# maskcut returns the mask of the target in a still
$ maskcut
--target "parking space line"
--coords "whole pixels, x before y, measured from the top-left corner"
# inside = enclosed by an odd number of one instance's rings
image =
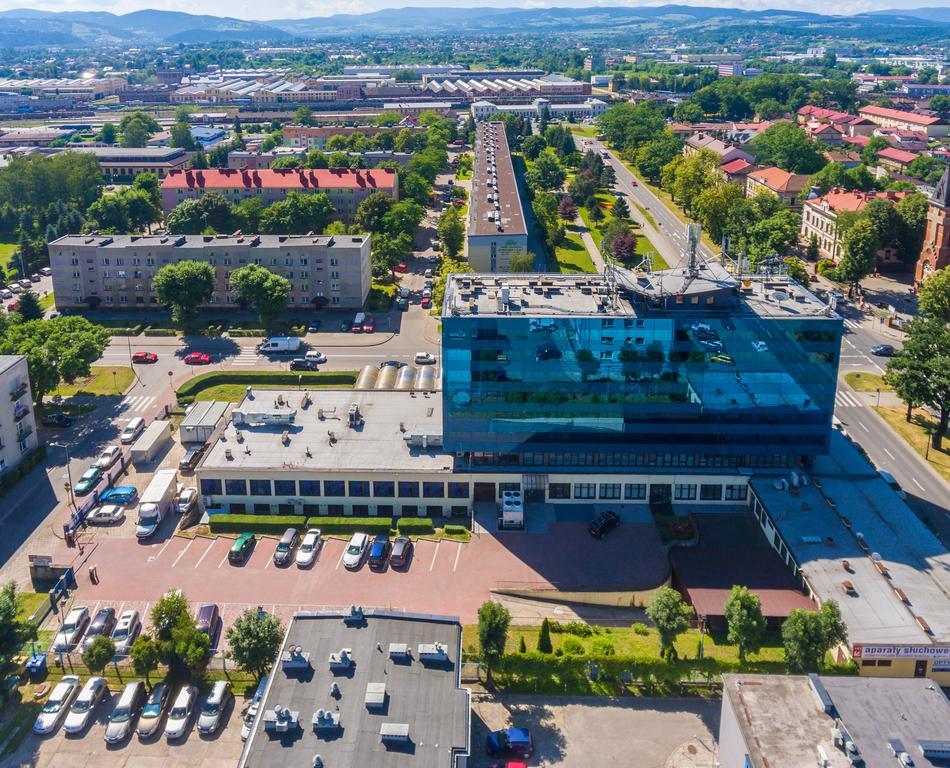
[[[346,545],[344,545],[337,563],[334,570],[338,570],[341,564],[346,552]]]
[[[458,542],[457,552],[453,567],[453,572],[456,572],[458,565],[459,560],[462,549],[462,543]]]
[[[171,567],[174,568],[180,560],[185,554],[191,546],[194,543],[195,539],[191,539],[188,543],[185,548],[183,548],[177,557],[172,564]]]
[[[161,548],[155,557],[157,558],[161,556],[167,547],[171,544],[175,537],[171,535]]]
[[[212,539],[209,544],[205,552],[201,556],[194,567],[196,569],[198,568],[204,559],[214,546],[216,539]]]
[[[431,560],[429,571],[432,571],[435,563],[441,542],[441,540],[436,542],[436,547],[434,551],[432,561]]]
[[[228,554],[227,552],[220,563],[219,562],[218,569],[219,569],[224,565],[228,558]]]

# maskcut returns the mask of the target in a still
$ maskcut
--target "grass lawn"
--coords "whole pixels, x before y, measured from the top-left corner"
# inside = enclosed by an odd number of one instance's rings
[[[0,242],[0,267],[5,271],[11,260],[18,244],[17,242]]]
[[[875,392],[879,390],[886,392],[892,391],[891,387],[885,383],[881,375],[862,372],[848,372],[845,376],[846,383],[854,390],[862,392]]]
[[[78,379],[71,384],[62,384],[55,390],[49,393],[49,396],[56,396],[90,395],[101,396],[121,395],[131,384],[135,377],[132,368],[127,366],[91,366],[92,375],[85,379]]]
[[[47,594],[23,591],[18,591],[17,596],[17,619],[21,621],[26,620],[36,611],[40,604],[48,598]]]
[[[596,126],[569,125],[572,134],[578,135],[590,138],[596,138],[597,134],[597,130]]]
[[[55,297],[52,292],[44,296],[39,298],[39,305],[44,311],[54,306],[55,302]]]
[[[649,253],[652,253],[650,258],[653,270],[664,270],[669,268],[668,264],[645,234],[638,233],[636,251],[639,254],[644,256]]]
[[[240,402],[245,396],[247,384],[239,383],[235,384],[231,383],[212,386],[197,393],[194,399],[198,401],[210,401],[215,400],[233,402]],[[286,391],[295,385],[283,384],[265,385],[252,385],[254,390],[270,389]],[[302,385],[308,389],[312,389],[324,387],[339,388],[340,384],[329,384],[309,383],[305,381]]]
[[[397,286],[393,283],[385,283],[374,280],[372,283],[368,299],[368,310],[372,312],[384,313],[390,311],[397,291]]]
[[[268,389],[293,390],[300,382],[308,389],[324,387],[333,388],[348,388],[354,385],[357,374],[353,371],[304,372],[281,371],[233,371],[229,372],[211,372],[199,375],[185,383],[177,392],[179,403],[190,403],[196,400],[219,400],[238,402],[243,399],[248,385],[255,390]]]
[[[556,248],[555,256],[557,271],[564,273],[591,273],[595,272],[594,264],[579,234],[568,227],[564,242]]]
[[[930,466],[942,476],[946,481],[950,482],[950,440],[944,440],[942,449],[938,450],[931,446],[928,457],[927,446],[929,441],[928,428],[932,430],[936,425],[934,421],[926,411],[918,409],[913,412],[911,424],[905,421],[905,407],[887,406],[874,407],[877,412],[888,424],[899,435],[922,457],[927,456],[927,460]]]

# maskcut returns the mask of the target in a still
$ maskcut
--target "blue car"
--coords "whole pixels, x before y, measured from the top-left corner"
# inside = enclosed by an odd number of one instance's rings
[[[513,756],[527,759],[533,753],[533,743],[528,729],[508,728],[490,733],[486,740],[486,748],[490,757]]]
[[[136,487],[131,486],[117,486],[102,493],[99,500],[103,503],[124,504],[131,504],[135,502],[138,496]]]
[[[388,536],[384,535],[379,535],[374,538],[370,549],[368,561],[370,568],[377,569],[381,569],[385,567],[388,559],[390,545]]]

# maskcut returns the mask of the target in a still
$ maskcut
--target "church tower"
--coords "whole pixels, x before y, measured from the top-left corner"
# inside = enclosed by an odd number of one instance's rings
[[[943,268],[950,267],[950,165],[940,179],[928,205],[925,236],[921,252],[917,264],[915,278],[915,286],[919,288],[922,282],[932,273]]]

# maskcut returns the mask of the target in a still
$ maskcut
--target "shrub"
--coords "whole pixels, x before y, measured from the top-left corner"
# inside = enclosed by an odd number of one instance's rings
[[[262,514],[258,515],[248,514],[222,514],[210,516],[209,526],[212,533],[237,533],[250,532],[264,534],[280,535],[288,528],[304,529],[307,524],[307,518],[303,516],[285,516]]]
[[[469,531],[467,527],[460,525],[453,525],[445,525],[443,530],[446,535],[458,536],[462,536],[467,535]]]
[[[124,328],[107,328],[108,332],[113,336],[137,336],[142,333],[144,326],[141,322]]]
[[[178,335],[178,331],[173,328],[166,328],[149,326],[144,331],[144,335],[147,337],[169,337]]]
[[[266,329],[244,329],[230,328],[228,332],[229,337],[263,337],[267,335]]]
[[[537,643],[537,652],[545,654],[550,654],[552,651],[552,645],[550,635],[552,621],[551,623],[548,618],[544,618],[541,625]]]
[[[640,622],[635,622],[631,628],[634,634],[641,636],[646,636],[650,634],[649,628],[644,624]]]
[[[409,535],[430,535],[434,533],[434,526],[431,518],[399,518],[396,527],[400,534]]]
[[[595,637],[591,644],[591,654],[597,656],[611,656],[615,655],[615,649],[611,639],[604,637]]]
[[[362,532],[372,535],[382,534],[387,535],[391,532],[392,520],[387,517],[332,517],[316,516],[309,518],[306,522],[306,528],[319,528],[323,534],[351,534],[355,532]]]
[[[11,470],[7,471],[0,479],[0,496],[4,495],[8,492],[39,463],[45,459],[46,453],[46,444],[40,443],[33,451],[22,459],[18,465]]]
[[[585,649],[583,643],[575,637],[569,636],[562,641],[560,648],[564,654],[573,655],[580,655],[585,653]]]
[[[592,626],[582,622],[576,621],[570,621],[563,625],[562,632],[580,637],[588,637],[595,634],[595,630]]]

